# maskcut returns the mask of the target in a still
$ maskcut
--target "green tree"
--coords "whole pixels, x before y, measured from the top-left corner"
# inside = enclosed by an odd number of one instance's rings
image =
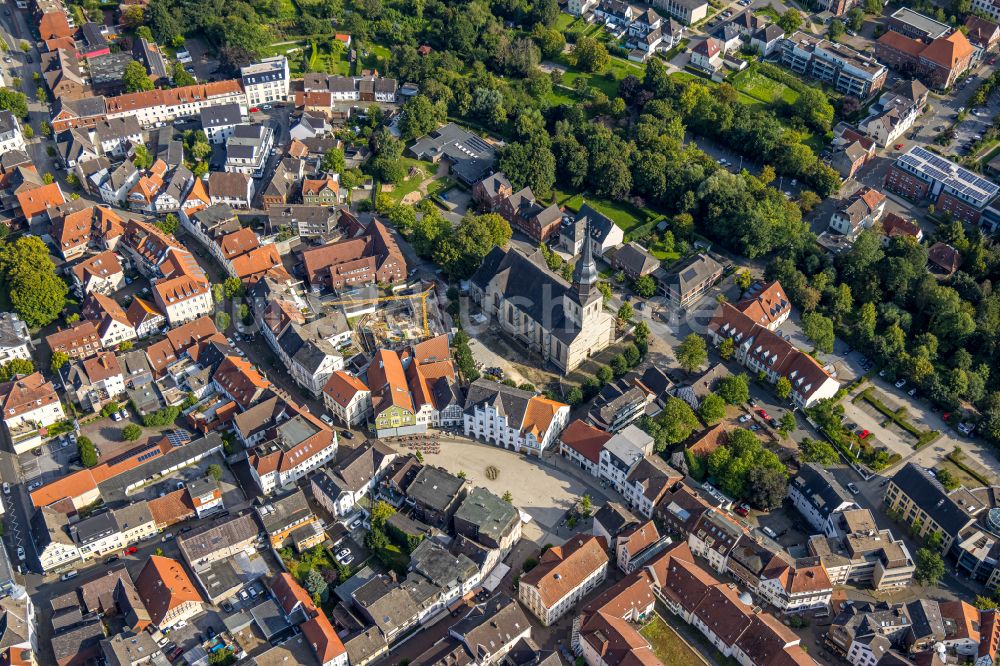
[[[604,70],[609,61],[609,56],[606,47],[595,39],[591,37],[581,37],[576,43],[572,52],[575,63],[578,68],[588,72],[599,72]]]
[[[28,114],[28,107],[27,96],[22,92],[8,88],[0,89],[0,109],[10,111],[19,118],[27,118]]]
[[[225,311],[220,310],[215,313],[214,318],[215,324],[218,330],[225,332],[229,327],[231,323],[231,316]]]
[[[803,16],[799,11],[791,7],[778,18],[777,23],[785,32],[786,34],[790,35],[799,29],[803,22]]]
[[[648,275],[644,275],[637,278],[632,284],[633,291],[638,295],[644,298],[651,298],[656,292],[656,284],[652,277]]]
[[[69,356],[65,352],[59,351],[52,352],[50,363],[50,369],[55,373],[59,371],[64,366],[69,362]]]
[[[371,522],[373,529],[382,529],[388,520],[396,511],[392,505],[383,500],[378,500],[373,506],[371,512]]]
[[[747,377],[744,373],[737,375],[724,377],[718,380],[715,387],[715,391],[727,404],[734,405],[738,405],[746,403],[749,399],[749,387]]]
[[[733,356],[735,352],[735,343],[732,338],[726,337],[719,343],[718,349],[720,356],[723,360],[730,360]]]
[[[173,69],[173,78],[174,84],[178,87],[184,87],[197,84],[197,83],[194,77],[185,70],[183,62],[175,62]]]
[[[179,228],[179,220],[176,215],[172,213],[168,213],[163,220],[156,223],[156,226],[165,233],[173,236]]]
[[[402,107],[402,114],[399,124],[399,129],[405,141],[410,141],[427,134],[444,124],[447,120],[447,105],[442,102],[434,102],[427,95],[421,94],[410,98]]]
[[[780,431],[786,435],[791,432],[794,431],[797,425],[796,419],[794,413],[790,411],[786,411],[783,415],[780,421]]]
[[[77,441],[77,448],[83,466],[89,468],[96,466],[98,463],[98,457],[96,448],[92,440],[85,436],[80,436]]]
[[[0,381],[8,381],[17,376],[34,374],[35,369],[32,361],[26,359],[14,358],[4,363],[0,368]]]
[[[234,299],[242,297],[245,293],[245,289],[244,285],[240,279],[236,277],[229,277],[223,283],[223,289],[225,297],[229,299]]]
[[[137,169],[144,170],[150,168],[153,163],[153,157],[151,153],[145,145],[140,144],[136,147],[133,158],[133,162]]]
[[[503,501],[507,502],[508,503],[512,503],[513,499],[513,497],[512,493],[508,490],[509,491],[505,491],[502,497]]]
[[[688,438],[700,425],[696,415],[687,402],[675,397],[669,397],[665,403],[662,411],[655,419],[661,430],[663,443],[669,446],[680,442]]]
[[[220,465],[216,464],[210,464],[206,469],[206,473],[213,479],[217,482],[220,481],[223,475],[223,471]]]
[[[14,309],[30,328],[34,328],[46,325],[57,319],[64,309],[68,290],[66,283],[57,276],[46,246],[37,236],[22,236],[14,242],[0,246],[0,275]]]
[[[321,166],[321,170],[328,173],[343,173],[346,169],[346,163],[343,149],[338,147],[333,147],[326,151],[322,159]]]
[[[631,322],[634,316],[634,309],[630,302],[623,302],[617,313],[617,317],[621,322],[626,323]]]
[[[832,353],[834,346],[835,336],[832,319],[816,312],[809,312],[802,315],[801,319],[802,329],[805,336],[815,345],[817,350],[826,353]]]
[[[690,333],[675,350],[675,355],[680,366],[687,374],[701,367],[707,360],[707,348],[704,339],[696,333]]]
[[[751,468],[747,475],[748,499],[752,505],[762,509],[769,510],[780,505],[787,495],[787,474],[784,470],[773,467],[757,466]]]
[[[698,408],[698,416],[708,425],[713,425],[721,421],[725,418],[725,413],[726,401],[721,397],[713,393],[708,393],[701,401]]]
[[[604,385],[610,382],[613,378],[613,373],[611,369],[607,366],[602,365],[598,368],[596,372],[596,376],[600,383]]]
[[[130,423],[122,428],[121,433],[122,439],[125,441],[135,441],[141,436],[142,430],[140,426]]]
[[[741,270],[734,275],[734,282],[740,290],[740,294],[739,298],[742,298],[752,283],[752,276],[749,270]]]
[[[775,393],[778,398],[783,400],[788,398],[791,393],[792,387],[790,380],[783,376],[780,376],[775,384]]]
[[[306,589],[314,600],[318,600],[321,602],[325,602],[328,592],[328,584],[323,576],[317,568],[310,568],[305,576],[304,585]]]
[[[941,468],[935,471],[937,480],[944,486],[946,490],[953,490],[959,486],[960,484],[958,480],[948,468]]]
[[[137,61],[129,61],[125,67],[122,76],[122,80],[127,93],[146,91],[152,90],[154,86],[143,65]]]
[[[917,551],[915,559],[916,567],[914,574],[914,579],[919,583],[926,586],[935,586],[945,573],[945,566],[940,554],[934,550],[926,547],[923,547]]]
[[[825,465],[837,464],[840,460],[839,455],[835,448],[827,442],[822,440],[815,440],[808,438],[804,438],[799,445],[802,462],[813,462]]]
[[[580,513],[585,516],[589,516],[592,510],[592,501],[589,494],[584,494],[579,503]]]

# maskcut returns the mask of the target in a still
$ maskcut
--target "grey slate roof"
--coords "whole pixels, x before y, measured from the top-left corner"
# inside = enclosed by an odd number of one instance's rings
[[[840,484],[829,470],[815,463],[805,463],[800,469],[799,473],[791,482],[791,486],[800,493],[817,511],[825,519],[843,503],[853,503],[852,497],[844,487]]]
[[[905,464],[890,480],[919,507],[923,509],[936,523],[953,537],[972,520],[971,516],[953,501],[943,486],[922,467],[912,462]]]
[[[535,394],[531,392],[508,386],[487,379],[479,378],[469,386],[464,407],[465,411],[470,414],[474,413],[476,407],[493,407],[499,414],[508,416],[508,424],[519,427],[522,422],[529,401]]]
[[[205,107],[200,110],[200,117],[202,128],[233,126],[243,122],[241,107],[237,102],[217,106]]]
[[[456,511],[455,517],[477,525],[479,533],[490,536],[494,541],[499,542],[505,535],[514,521],[519,520],[519,512],[509,503],[484,488],[474,487]]]
[[[501,646],[508,644],[516,637],[530,630],[530,622],[518,603],[506,595],[501,594],[476,607],[464,618],[452,627],[451,633],[465,643],[466,648],[474,655],[493,654]]]
[[[444,511],[447,507],[462,490],[466,481],[442,469],[428,465],[423,467],[417,474],[412,483],[407,487],[406,492],[409,497],[421,504],[435,510]]]

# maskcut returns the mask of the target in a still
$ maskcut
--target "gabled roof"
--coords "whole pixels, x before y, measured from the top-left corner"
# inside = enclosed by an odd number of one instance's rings
[[[606,553],[607,543],[602,537],[588,536],[577,536],[561,546],[552,547],[541,556],[539,564],[521,577],[520,582],[535,587],[545,607],[551,608],[594,572],[608,563],[608,557]]]
[[[946,37],[936,39],[919,54],[921,58],[934,62],[942,67],[950,69],[956,67],[964,60],[973,54],[974,49],[964,34],[960,30],[956,30]]]
[[[600,453],[605,443],[612,438],[612,434],[608,433],[593,426],[580,419],[575,419],[560,433],[560,441],[566,446],[575,451],[588,460],[595,464],[599,464]]]
[[[170,611],[187,602],[203,602],[202,598],[181,564],[177,560],[152,554],[136,580],[136,587],[143,602],[149,611],[151,620],[157,625],[163,622]]]

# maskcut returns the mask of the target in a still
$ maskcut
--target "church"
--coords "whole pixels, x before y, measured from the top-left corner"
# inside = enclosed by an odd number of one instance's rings
[[[597,287],[598,271],[593,255],[591,234],[587,232],[580,258],[574,269],[571,284],[549,270],[539,249],[527,257],[511,248],[494,247],[472,278],[470,288],[473,300],[481,304],[484,314],[495,319],[504,332],[567,374],[579,366],[586,358],[607,348],[614,339],[615,317],[604,311],[602,294]]]

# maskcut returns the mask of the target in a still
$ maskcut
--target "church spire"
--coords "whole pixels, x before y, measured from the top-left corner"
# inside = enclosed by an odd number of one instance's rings
[[[591,228],[589,218],[585,226],[585,234],[583,247],[580,259],[575,266],[572,277],[574,286],[578,292],[586,292],[597,283],[599,273],[593,257]]]

